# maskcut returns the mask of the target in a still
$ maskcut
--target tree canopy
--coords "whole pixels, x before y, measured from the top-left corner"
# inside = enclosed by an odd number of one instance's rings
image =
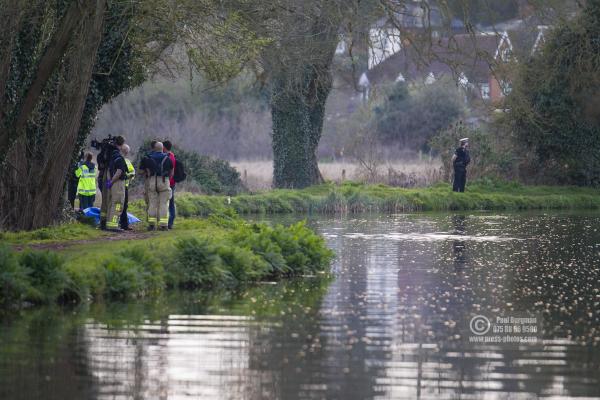
[[[552,183],[573,183],[583,185],[600,184],[600,114],[598,110],[598,97],[600,90],[600,1],[589,1],[585,10],[577,20],[563,24],[555,29],[543,50],[529,62],[523,64],[512,94],[507,103],[508,112],[504,119],[512,134],[515,146],[521,155],[523,177],[531,176],[540,181]]]

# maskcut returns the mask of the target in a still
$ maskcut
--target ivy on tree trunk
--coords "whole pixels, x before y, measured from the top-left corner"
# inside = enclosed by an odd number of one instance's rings
[[[332,87],[332,81],[330,69],[333,59],[333,50],[320,62],[305,65],[300,78],[293,73],[283,70],[273,80],[271,91],[271,105],[273,138],[274,174],[273,186],[277,188],[302,188],[321,183],[323,179],[318,167],[317,150],[322,132],[325,114],[326,102]]]
[[[59,202],[63,194],[65,173],[76,143],[93,68],[95,64],[97,51],[102,38],[106,0],[95,0],[79,5],[82,17],[76,30],[70,35],[68,48],[55,68],[43,90],[36,94],[35,105],[27,117],[27,126],[16,130],[16,139],[8,147],[3,165],[4,170],[0,182],[0,224],[12,229],[33,229],[48,225],[55,220]],[[19,128],[19,122],[22,117],[22,106],[18,101],[13,111],[12,125],[9,129]],[[13,74],[13,84],[24,93],[31,94],[31,86],[25,90],[18,88],[19,82]],[[33,78],[32,85],[36,84]]]

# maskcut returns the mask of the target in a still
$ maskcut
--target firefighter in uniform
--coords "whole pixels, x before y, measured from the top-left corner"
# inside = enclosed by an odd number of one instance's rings
[[[142,166],[147,183],[146,187],[149,204],[148,207],[148,229],[153,230],[158,226],[160,230],[167,230],[168,222],[168,205],[171,194],[169,179],[173,167],[170,159],[167,154],[163,153],[163,144],[160,142],[156,142],[153,147],[153,151],[146,156],[142,161]]]
[[[81,162],[75,171],[75,175],[78,179],[77,192],[80,202],[79,210],[84,210],[94,205],[96,193],[96,175],[97,171],[96,166],[92,161],[93,157],[92,153],[86,152],[84,157],[85,161]]]
[[[130,230],[133,229],[129,227],[129,220],[127,212],[128,210],[128,189],[131,182],[135,176],[135,170],[130,160],[126,158],[130,151],[130,147],[125,143],[122,148],[122,153],[124,157],[127,168],[126,172],[125,189],[125,193],[123,209],[120,218],[120,227],[124,230]]]
[[[125,198],[125,185],[127,166],[122,151],[124,144],[122,144],[112,151],[110,158],[108,174],[106,182],[106,190],[105,191],[108,195],[108,204],[106,226],[107,229],[116,231],[120,231],[119,224]]]

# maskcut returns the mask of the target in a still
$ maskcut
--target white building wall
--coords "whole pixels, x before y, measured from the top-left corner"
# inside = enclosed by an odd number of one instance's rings
[[[401,50],[400,30],[394,28],[374,28],[370,30],[370,38],[369,61],[368,65],[369,69],[374,67],[388,58]]]

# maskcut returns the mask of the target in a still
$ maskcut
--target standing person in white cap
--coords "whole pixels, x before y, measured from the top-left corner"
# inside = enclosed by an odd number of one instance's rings
[[[455,153],[452,158],[454,170],[453,192],[464,192],[466,183],[466,168],[470,162],[469,147],[469,138],[460,139],[460,146],[456,149]]]

